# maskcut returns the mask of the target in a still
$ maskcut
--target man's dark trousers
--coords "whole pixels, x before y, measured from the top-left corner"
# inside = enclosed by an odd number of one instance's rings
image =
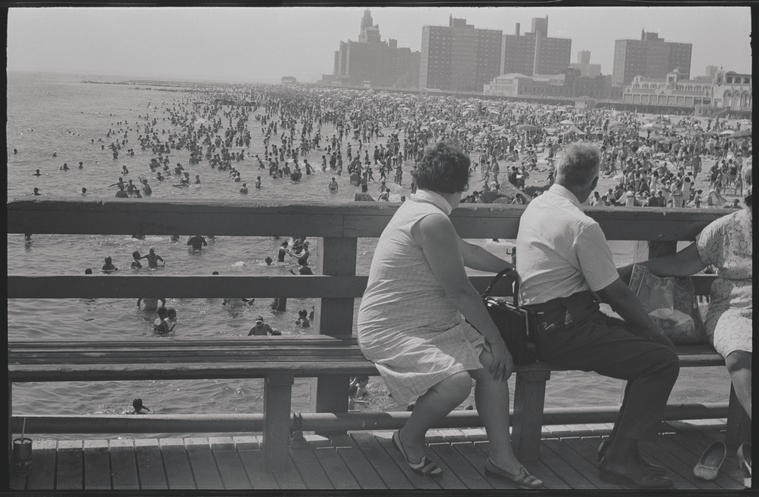
[[[538,356],[541,361],[572,370],[593,371],[602,375],[627,381],[624,398],[610,438],[618,435],[635,440],[654,441],[659,430],[669,395],[679,373],[679,359],[669,339],[648,330],[633,327],[621,320],[609,317],[602,313],[590,292],[582,292],[567,298],[554,299],[545,304],[528,306],[537,312],[537,336]]]

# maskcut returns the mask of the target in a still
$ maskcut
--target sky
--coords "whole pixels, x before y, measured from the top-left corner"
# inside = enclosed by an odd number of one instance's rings
[[[276,83],[284,76],[294,76],[301,82],[316,82],[324,74],[333,74],[334,51],[339,50],[339,42],[358,39],[364,7],[159,7],[91,8],[71,7],[9,8],[7,35],[7,70],[12,71],[36,71],[135,78],[180,79],[211,81]],[[399,47],[410,47],[414,52],[421,49],[422,27],[426,25],[448,26],[449,16],[465,19],[477,28],[502,30],[504,34],[514,34],[516,23],[520,23],[522,33],[531,31],[531,18],[548,16],[548,37],[572,38],[571,62],[577,62],[577,51],[590,50],[592,64],[601,64],[601,74],[612,74],[614,41],[618,39],[640,39],[641,31],[657,32],[666,41],[692,43],[691,76],[704,75],[708,64],[741,73],[750,73],[752,64],[750,43],[751,13],[747,7],[373,7],[370,12],[383,40],[396,39]]]

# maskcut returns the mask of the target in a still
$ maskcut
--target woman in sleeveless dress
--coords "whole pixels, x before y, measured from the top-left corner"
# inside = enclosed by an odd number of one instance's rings
[[[358,316],[358,343],[364,355],[375,364],[396,402],[405,403],[417,398],[412,414],[403,428],[394,434],[393,441],[412,470],[427,476],[441,476],[442,470],[425,454],[425,433],[466,399],[471,391],[472,379],[476,380],[475,403],[490,440],[490,455],[485,465],[486,474],[507,479],[523,488],[543,488],[543,483],[527,472],[514,455],[509,437],[509,392],[507,380],[513,369],[512,357],[466,273],[465,266],[482,271],[498,272],[513,266],[478,246],[463,241],[457,234],[448,216],[458,206],[462,192],[468,188],[470,159],[446,143],[440,142],[428,148],[416,172],[418,190],[399,209],[381,235],[372,261],[367,287],[362,299]]]

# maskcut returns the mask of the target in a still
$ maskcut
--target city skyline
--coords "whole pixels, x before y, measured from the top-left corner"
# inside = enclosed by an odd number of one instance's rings
[[[641,30],[658,33],[666,41],[693,44],[690,72],[693,77],[705,74],[707,64],[742,73],[751,73],[751,12],[749,7],[395,7],[173,8],[109,8],[10,8],[8,15],[7,48],[7,69],[130,77],[189,79],[215,81],[276,83],[284,76],[293,76],[303,82],[315,82],[324,74],[332,74],[335,53],[341,41],[357,40],[364,9],[369,8],[384,40],[396,39],[398,47],[421,50],[423,26],[447,26],[449,17],[460,18],[477,28],[501,30],[505,34],[513,34],[516,22],[529,27],[532,18],[549,16],[550,36],[572,39],[572,55],[584,49],[591,52],[591,63],[600,64],[602,74],[612,74],[615,40],[640,39]]]

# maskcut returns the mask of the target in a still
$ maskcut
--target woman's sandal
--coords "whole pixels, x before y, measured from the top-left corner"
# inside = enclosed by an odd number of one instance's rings
[[[545,487],[542,481],[529,473],[523,466],[517,475],[510,473],[504,469],[498,467],[488,458],[486,461],[484,469],[486,475],[505,479],[516,485],[517,487],[525,489],[544,489]]]
[[[422,457],[421,461],[417,463],[412,463],[408,458],[400,440],[399,430],[393,434],[392,440],[397,449],[399,450],[411,470],[424,476],[434,477],[438,477],[442,476],[443,472],[437,464],[429,459],[426,455]]]

